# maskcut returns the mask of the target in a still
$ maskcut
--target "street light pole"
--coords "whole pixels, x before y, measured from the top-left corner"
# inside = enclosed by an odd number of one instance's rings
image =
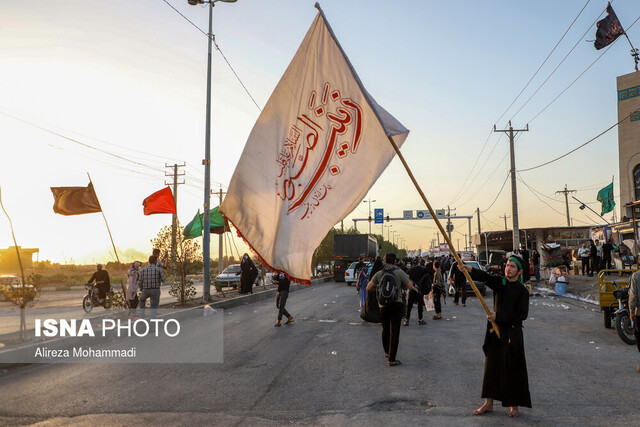
[[[368,203],[368,214],[369,230],[369,234],[371,234],[371,219],[372,221],[371,214],[371,204],[372,202],[376,202],[376,200],[371,200],[370,198],[367,200],[363,200],[363,203]]]
[[[207,72],[206,118],[205,137],[205,159],[203,160],[204,170],[204,200],[203,207],[204,211],[203,216],[203,271],[204,275],[203,292],[203,300],[207,301],[211,301],[210,286],[210,196],[211,191],[210,186],[210,175],[211,157],[210,153],[211,139],[211,91],[212,69],[212,43],[213,37],[212,26],[213,8],[215,3],[219,1],[227,3],[232,3],[238,0],[188,0],[188,3],[193,6],[209,3],[208,55]],[[222,254],[219,254],[219,265],[222,260]]]

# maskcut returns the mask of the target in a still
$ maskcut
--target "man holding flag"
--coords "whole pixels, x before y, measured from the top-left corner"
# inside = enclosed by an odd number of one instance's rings
[[[529,306],[529,294],[522,281],[523,261],[520,256],[511,255],[507,260],[503,277],[487,273],[462,263],[457,266],[460,271],[466,268],[473,280],[482,281],[493,290],[494,300],[494,309],[487,317],[487,326],[483,348],[485,355],[485,369],[481,397],[485,398],[484,404],[473,412],[475,416],[493,411],[493,399],[502,401],[502,406],[510,406],[509,417],[519,417],[519,406],[531,407],[527,368],[524,349],[523,328],[522,322],[527,318]],[[495,333],[491,322],[495,322],[500,332],[500,337]]]

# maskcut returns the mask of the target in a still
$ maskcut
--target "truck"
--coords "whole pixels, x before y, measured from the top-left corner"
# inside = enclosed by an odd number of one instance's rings
[[[377,239],[371,234],[334,234],[333,258],[334,268],[334,279],[337,283],[345,281],[345,273],[351,263],[357,261],[359,257],[374,258],[378,252],[378,248]]]

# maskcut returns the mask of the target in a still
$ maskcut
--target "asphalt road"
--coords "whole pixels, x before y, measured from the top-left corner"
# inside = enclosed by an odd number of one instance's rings
[[[524,330],[533,408],[522,408],[519,420],[508,419],[506,409],[497,406],[494,413],[479,417],[470,414],[479,404],[484,359],[481,349],[485,326],[482,310],[475,298],[468,298],[466,307],[454,306],[449,297],[443,308],[444,320],[427,320],[427,326],[416,326],[415,312],[412,325],[402,328],[398,357],[404,364],[389,368],[383,355],[379,326],[361,322],[354,288],[329,282],[292,293],[286,306],[297,321],[274,329],[276,310],[272,300],[266,300],[224,311],[224,364],[82,364],[30,365],[0,373],[0,424],[12,425],[44,422],[48,425],[279,425],[288,424],[319,425],[532,425],[640,425],[637,399],[640,392],[639,354],[634,346],[624,345],[613,330],[605,330],[597,307],[584,303],[541,297],[533,297]],[[207,330],[200,334],[206,340]]]

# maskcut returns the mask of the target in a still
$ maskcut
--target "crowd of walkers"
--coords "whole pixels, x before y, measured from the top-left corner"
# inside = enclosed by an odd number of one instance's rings
[[[401,364],[397,357],[401,326],[409,326],[413,305],[417,306],[418,325],[425,325],[425,311],[435,311],[434,320],[442,319],[441,297],[447,297],[447,272],[451,272],[451,280],[455,289],[454,303],[466,306],[466,275],[485,284],[493,290],[494,300],[493,310],[487,315],[487,325],[483,349],[486,360],[481,398],[485,399],[484,404],[474,411],[473,415],[482,415],[493,411],[494,400],[499,400],[503,406],[510,408],[508,413],[509,417],[519,417],[519,406],[531,407],[522,328],[522,323],[528,317],[529,293],[523,284],[529,277],[529,252],[522,250],[505,257],[503,275],[493,275],[465,264],[458,266],[449,255],[440,258],[426,257],[399,260],[394,253],[386,254],[384,260],[377,258],[369,273],[367,263],[362,258],[356,266],[357,288],[361,307],[361,317],[366,321],[381,323],[383,350],[389,366],[397,366]]]

